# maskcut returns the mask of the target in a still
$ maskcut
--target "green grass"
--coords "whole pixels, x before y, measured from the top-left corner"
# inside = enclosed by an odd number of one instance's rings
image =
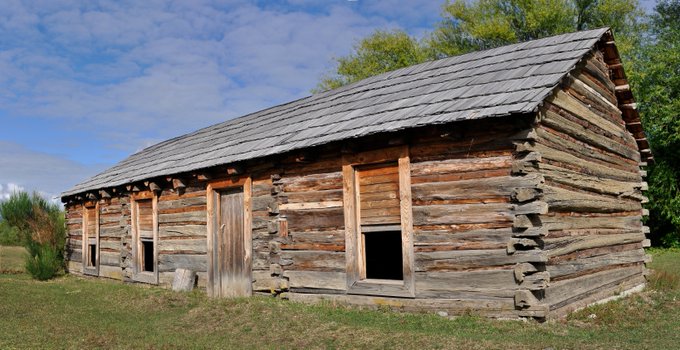
[[[25,272],[25,255],[26,251],[23,247],[11,246],[0,246],[0,273],[8,274],[17,273],[21,273]]]
[[[680,347],[680,287],[676,283],[680,278],[680,251],[654,251],[655,260],[652,265],[657,271],[650,282],[656,289],[617,301],[583,310],[562,321],[544,323],[488,320],[472,316],[465,316],[451,320],[430,314],[411,314],[386,311],[370,311],[327,305],[309,306],[266,297],[229,300],[210,300],[202,292],[176,293],[158,288],[147,288],[115,282],[66,276],[47,282],[33,281],[26,275],[0,275],[0,348],[133,348],[162,349],[207,348],[377,348],[417,348],[426,349],[449,348],[478,349],[668,349]]]

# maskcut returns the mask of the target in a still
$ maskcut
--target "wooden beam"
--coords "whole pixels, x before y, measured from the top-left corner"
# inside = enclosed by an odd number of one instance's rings
[[[110,190],[100,190],[99,193],[102,199],[103,198],[111,198],[111,192],[108,191]]]
[[[213,178],[212,177],[212,176],[206,173],[199,173],[201,174],[196,174],[196,176],[197,180],[202,181],[207,181]]]
[[[177,190],[186,188],[186,185],[183,179],[177,178],[172,178],[171,180],[173,188],[173,189]]]
[[[230,175],[239,175],[244,173],[244,170],[242,166],[238,165],[232,165],[228,167],[227,168],[227,174]]]
[[[615,91],[617,92],[630,91],[630,86],[629,84],[625,84],[623,85],[619,85],[615,87]]]
[[[161,192],[162,190],[162,189],[157,183],[153,182],[149,182],[147,186],[148,186],[151,191],[156,192]]]

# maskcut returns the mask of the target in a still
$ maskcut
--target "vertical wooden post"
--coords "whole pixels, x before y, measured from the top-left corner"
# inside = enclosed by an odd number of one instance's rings
[[[415,296],[415,286],[413,269],[414,265],[413,230],[412,204],[411,187],[411,175],[409,149],[406,144],[402,149],[398,162],[399,174],[399,185],[400,207],[401,223],[402,245],[403,270],[404,286],[406,290],[410,292],[412,296]]]

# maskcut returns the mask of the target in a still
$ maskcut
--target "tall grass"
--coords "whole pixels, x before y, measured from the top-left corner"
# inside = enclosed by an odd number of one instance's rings
[[[28,253],[26,260],[26,269],[35,279],[44,280],[54,277],[63,267],[64,263],[63,257],[66,234],[64,213],[58,205],[50,202],[36,193],[30,195],[25,192],[14,192],[7,201],[0,202],[0,215],[4,225],[9,227],[17,233],[17,239],[26,249]]]

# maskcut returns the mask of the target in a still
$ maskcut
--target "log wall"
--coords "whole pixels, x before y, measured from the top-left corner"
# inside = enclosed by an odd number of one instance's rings
[[[545,233],[542,244],[548,259],[544,266],[538,266],[549,274],[550,283],[543,293],[536,293],[535,302],[549,308],[551,317],[559,317],[595,301],[612,296],[645,283],[644,262],[648,259],[642,247],[647,244],[641,220],[643,213],[642,203],[646,201],[641,190],[647,186],[641,178],[640,157],[635,139],[628,131],[617,104],[614,84],[609,78],[609,70],[600,52],[596,51],[547,101],[539,113],[540,120],[535,129],[536,141],[518,145],[518,151],[541,155],[538,162],[523,164],[523,172],[543,174],[545,181],[537,190],[549,208],[548,213],[537,218],[537,224]]]
[[[639,169],[640,158],[635,139],[629,134],[617,105],[613,84],[600,54],[595,52],[547,99],[536,115],[461,122],[342,142],[231,167],[218,167],[127,186],[100,202],[100,276],[130,281],[132,277],[132,239],[129,195],[142,188],[158,192],[158,268],[160,285],[170,285],[175,269],[182,268],[196,271],[201,288],[207,284],[207,213],[206,184],[236,174],[252,178],[252,265],[253,291],[304,301],[331,300],[343,303],[371,306],[387,305],[406,310],[445,310],[452,314],[471,312],[493,317],[558,317],[586,304],[644,284],[645,229],[641,223],[644,182]],[[404,145],[409,147],[413,243],[415,292],[407,298],[367,296],[348,288],[347,234],[343,199],[343,157]],[[69,271],[82,272],[82,204],[67,205]]]

